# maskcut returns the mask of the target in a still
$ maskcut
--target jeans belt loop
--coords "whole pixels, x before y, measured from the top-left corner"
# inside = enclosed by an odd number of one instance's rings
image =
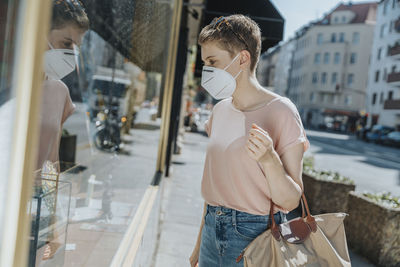
[[[236,226],[236,210],[234,209],[232,209],[232,222],[233,226]]]

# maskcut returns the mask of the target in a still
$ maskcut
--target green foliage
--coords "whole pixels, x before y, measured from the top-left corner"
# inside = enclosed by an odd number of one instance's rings
[[[364,192],[363,195],[364,196],[374,201],[375,202],[380,204],[386,207],[393,208],[400,208],[400,197],[396,196],[392,196],[390,192],[372,193],[368,192]]]
[[[304,157],[303,162],[303,172],[317,179],[330,181],[334,181],[349,184],[354,184],[354,181],[349,178],[342,175],[341,175],[337,172],[322,170],[316,170],[314,167],[314,158],[312,157]]]

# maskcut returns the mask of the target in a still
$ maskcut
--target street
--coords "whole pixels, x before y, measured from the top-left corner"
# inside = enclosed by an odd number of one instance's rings
[[[316,169],[323,169],[335,171],[354,180],[356,185],[356,191],[362,192],[365,191],[375,192],[388,191],[395,195],[400,195],[400,149],[394,148],[368,143],[358,140],[354,136],[310,130],[306,130],[311,146],[305,155],[314,155]]]

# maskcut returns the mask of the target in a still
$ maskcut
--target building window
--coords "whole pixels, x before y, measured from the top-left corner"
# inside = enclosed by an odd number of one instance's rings
[[[347,95],[345,98],[345,105],[349,106],[350,105],[352,104],[352,96],[351,95]]]
[[[345,33],[341,32],[339,35],[339,42],[341,42],[341,43],[345,41]]]
[[[390,33],[392,33],[394,24],[394,21],[390,21],[389,32]]]
[[[330,53],[326,52],[325,54],[324,52],[324,64],[329,64],[330,58]]]
[[[382,49],[383,48],[379,48],[377,54],[377,60],[380,60],[381,59]]]
[[[378,69],[375,74],[375,82],[378,82],[379,80],[380,71]]]
[[[331,84],[336,84],[337,82],[337,73],[335,72],[336,73],[332,73],[331,80]]]
[[[347,80],[347,84],[350,88],[353,84],[354,82],[354,74],[348,74]]]
[[[384,25],[381,25],[380,32],[380,37],[383,38],[385,33],[386,24],[382,24]]]
[[[388,100],[392,100],[393,98],[393,91],[389,91],[388,94]]]
[[[359,32],[355,32],[353,33],[352,42],[354,44],[358,44],[360,41],[360,36]]]
[[[342,23],[345,23],[346,21],[346,16],[342,16]]]
[[[384,68],[383,76],[383,80],[387,80],[387,70],[388,69]]]
[[[315,84],[318,82],[318,76],[317,72],[314,72],[312,75],[312,83]]]
[[[323,72],[321,78],[321,82],[322,84],[326,84],[327,80],[327,73],[325,72]]]
[[[384,94],[382,91],[380,94],[380,100],[379,101],[381,105],[383,102]]]
[[[335,16],[334,21],[334,23],[338,23],[339,21],[339,17],[337,16]]]
[[[334,43],[336,42],[336,33],[332,33],[331,38],[331,42]]]
[[[310,102],[314,103],[315,101],[315,94],[313,91],[310,95]]]
[[[357,57],[356,53],[351,53],[350,58],[350,64],[355,64],[357,59]]]
[[[392,0],[392,9],[395,9],[396,2],[398,2],[398,0]]]
[[[340,53],[339,52],[335,52],[334,57],[334,62],[335,64],[339,64],[340,62]]]
[[[372,99],[372,105],[375,105],[376,101],[377,95],[378,94],[374,93]]]
[[[323,43],[323,34],[321,33],[320,32],[317,36],[317,44],[319,45]]]
[[[339,100],[339,96],[338,95],[334,95],[333,102],[334,104],[338,104]]]
[[[314,58],[314,62],[315,64],[319,64],[321,59],[321,54],[320,53],[316,53]]]
[[[383,12],[384,16],[387,12],[388,2],[390,0],[384,0]]]
[[[391,73],[395,73],[396,71],[396,65],[393,65],[391,71]]]

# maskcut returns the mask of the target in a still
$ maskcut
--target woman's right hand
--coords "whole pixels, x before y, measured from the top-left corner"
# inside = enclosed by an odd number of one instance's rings
[[[190,261],[190,266],[193,267],[198,267],[199,252],[199,248],[196,246],[192,253],[192,254],[189,259]]]

